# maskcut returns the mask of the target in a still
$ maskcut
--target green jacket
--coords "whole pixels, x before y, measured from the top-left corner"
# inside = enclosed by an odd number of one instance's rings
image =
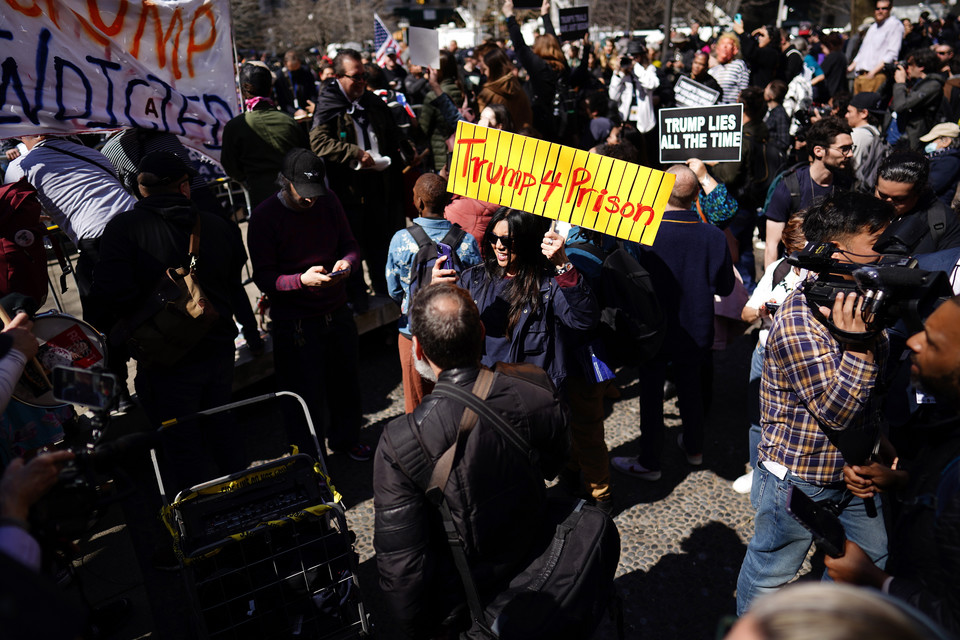
[[[422,131],[429,138],[433,159],[434,167],[438,172],[443,168],[446,162],[447,152],[446,140],[455,132],[455,125],[451,126],[443,117],[437,108],[430,103],[438,96],[431,90],[425,97],[421,111],[419,122]],[[463,94],[454,79],[446,79],[441,82],[441,90],[450,97],[459,108],[463,102]]]
[[[286,153],[292,148],[309,148],[309,141],[305,130],[288,114],[265,104],[235,117],[225,124],[222,141],[221,162],[227,174],[233,179],[245,184],[250,194],[253,208],[277,191],[276,180]]]

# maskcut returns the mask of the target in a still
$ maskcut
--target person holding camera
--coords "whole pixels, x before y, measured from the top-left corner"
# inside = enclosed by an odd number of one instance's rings
[[[945,302],[926,319],[923,331],[912,336],[906,343],[912,354],[911,378],[915,387],[935,397],[938,405],[944,405],[948,417],[935,424],[925,424],[926,445],[911,461],[894,460],[893,464],[871,461],[861,465],[845,465],[843,473],[848,490],[859,498],[872,499],[877,493],[886,492],[902,505],[890,542],[890,558],[884,570],[875,565],[856,542],[847,540],[843,557],[825,559],[830,577],[837,581],[872,587],[906,601],[954,633],[960,633],[960,582],[956,578],[960,569],[960,297],[952,297]]]
[[[611,78],[608,94],[611,100],[617,104],[617,109],[624,123],[629,123],[642,135],[641,164],[649,165],[650,161],[656,158],[655,153],[658,148],[655,134],[656,120],[653,105],[653,93],[660,85],[657,69],[651,62],[643,39],[629,41],[626,55],[620,59],[618,68]]]
[[[891,104],[891,110],[896,112],[898,129],[909,143],[911,149],[922,150],[924,145],[919,138],[928,132],[938,120],[939,110],[944,95],[943,90],[946,79],[945,75],[939,71],[940,63],[935,53],[929,49],[920,49],[909,54],[906,63],[898,64],[894,74],[893,98]],[[913,84],[908,88],[907,84],[908,80]]]
[[[882,518],[876,516],[879,500],[848,496],[843,484],[844,463],[862,463],[879,439],[879,394],[876,390],[888,358],[889,342],[885,332],[869,333],[861,315],[862,298],[853,291],[838,294],[831,308],[815,307],[806,300],[803,286],[789,294],[776,314],[767,339],[760,388],[761,438],[750,498],[756,511],[755,529],[740,571],[737,589],[737,612],[742,615],[755,597],[782,587],[796,576],[812,544],[812,534],[785,513],[785,498],[792,486],[818,501],[829,500],[846,504],[839,516],[850,540],[856,541],[874,562],[883,567],[887,538]],[[865,264],[877,258],[872,247],[895,213],[890,205],[865,194],[846,192],[833,194],[809,210],[801,228],[809,243],[834,245],[839,263]]]

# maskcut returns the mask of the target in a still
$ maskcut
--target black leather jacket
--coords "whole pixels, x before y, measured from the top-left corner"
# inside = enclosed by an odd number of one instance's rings
[[[533,464],[481,419],[468,437],[462,457],[456,461],[444,493],[462,539],[481,597],[509,575],[528,550],[546,501],[543,478],[553,478],[565,462],[569,441],[566,413],[550,380],[539,368],[524,366],[538,372],[539,381],[498,374],[486,402],[526,438],[535,454]],[[405,464],[418,457],[409,455],[410,448],[424,447],[431,467],[456,439],[463,407],[454,400],[431,393],[411,415],[396,418],[383,430],[374,465],[375,545],[381,588],[398,626],[409,637],[428,638],[453,610],[466,600],[443,533],[439,512],[426,498]],[[478,374],[478,368],[461,368],[441,372],[440,380],[471,388]]]

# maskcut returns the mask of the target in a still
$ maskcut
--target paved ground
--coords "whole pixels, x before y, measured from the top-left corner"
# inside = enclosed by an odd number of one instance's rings
[[[744,389],[750,345],[746,336],[717,355],[713,405],[709,413],[704,467],[689,467],[674,442],[679,423],[674,400],[667,403],[668,434],[663,479],[655,483],[615,476],[617,522],[623,542],[616,583],[623,599],[627,638],[712,638],[718,619],[733,612],[736,577],[753,526],[748,499],[731,491],[730,482],[743,471],[746,454]],[[137,494],[120,508],[111,509],[84,548],[83,565],[79,572],[91,600],[96,604],[124,595],[135,600],[136,614],[114,638],[187,637],[190,615],[183,601],[183,588],[176,573],[158,573],[151,568],[151,549],[165,540],[150,523],[152,510]],[[357,534],[356,547],[360,557],[360,578],[378,638],[396,637],[380,602],[372,544],[372,465],[356,463],[339,456],[330,456],[327,463],[348,508],[349,527]],[[402,390],[393,336],[382,330],[365,336],[362,342],[365,424],[363,439],[374,446],[385,423],[402,412]],[[634,369],[620,371],[621,399],[613,403],[606,424],[607,441],[613,456],[635,453],[638,430],[637,380]],[[271,419],[250,418],[245,437],[269,439],[278,425]],[[127,470],[142,487],[152,485],[146,457],[129,463]],[[603,624],[594,637],[598,639],[616,638],[612,623]],[[269,381],[249,392],[269,391]]]

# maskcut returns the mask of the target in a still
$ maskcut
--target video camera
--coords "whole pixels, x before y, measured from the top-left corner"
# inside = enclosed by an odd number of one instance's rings
[[[53,394],[56,399],[65,402],[80,404],[92,410],[93,420],[77,420],[88,423],[86,427],[79,427],[67,439],[65,444],[76,456],[60,470],[58,481],[51,491],[37,502],[31,512],[31,523],[38,538],[55,546],[79,537],[93,526],[106,506],[126,496],[112,494],[102,489],[110,478],[118,474],[117,467],[132,454],[145,451],[156,444],[156,432],[136,433],[104,441],[101,435],[109,420],[109,412],[116,400],[116,379],[112,374],[72,367],[55,367],[53,371]]]
[[[898,255],[882,255],[873,264],[860,264],[840,261],[833,255],[839,250],[831,242],[809,244],[803,249],[786,258],[790,264],[818,274],[818,279],[805,281],[801,286],[807,302],[816,316],[830,328],[832,334],[842,341],[855,342],[871,339],[880,332],[902,320],[910,334],[922,330],[924,320],[940,303],[954,294],[946,274],[941,271],[918,270],[915,258]],[[838,293],[847,294],[854,291],[863,297],[861,316],[868,329],[866,333],[852,333],[839,329],[820,313],[819,306],[832,308]]]

